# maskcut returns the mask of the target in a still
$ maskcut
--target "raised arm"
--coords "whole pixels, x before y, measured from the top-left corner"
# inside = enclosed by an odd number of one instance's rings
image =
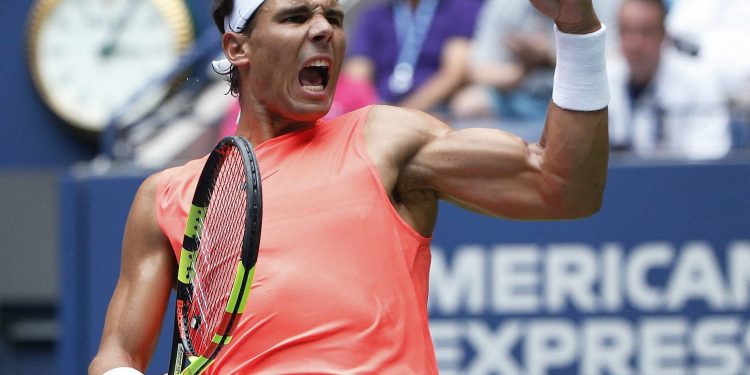
[[[607,111],[585,112],[570,112],[551,104],[544,134],[540,142],[531,144],[511,134],[491,129],[468,129],[457,131],[447,131],[435,137],[413,159],[411,168],[418,170],[424,184],[436,190],[441,198],[457,203],[473,210],[497,216],[520,219],[551,219],[584,217],[595,213],[600,207],[605,182],[608,152],[607,143]]]
[[[450,201],[474,211],[494,216],[518,219],[554,219],[583,217],[595,213],[600,207],[605,183],[608,155],[607,110],[585,112],[563,110],[552,103],[549,110],[546,127],[540,143],[529,143],[510,133],[495,129],[476,128],[456,130],[423,113],[390,107],[377,107],[371,115],[371,120],[382,133],[390,133],[391,142],[376,141],[377,137],[370,137],[370,153],[387,155],[385,164],[394,168],[381,168],[384,182],[402,216],[420,232],[427,235],[431,232],[432,219],[421,217],[432,203],[424,197]],[[383,153],[389,146],[392,151]]]
[[[599,48],[589,48],[589,41],[577,46],[574,41],[572,52],[584,55],[584,64],[561,57],[559,45],[557,74],[564,68],[561,85],[556,81],[554,100],[549,106],[545,128],[540,143],[529,143],[512,134],[494,129],[467,129],[454,131],[446,125],[423,113],[394,108],[378,108],[371,114],[372,130],[368,132],[368,147],[379,165],[386,189],[392,189],[392,198],[401,216],[423,234],[430,234],[432,221],[424,215],[435,215],[435,199],[444,199],[485,214],[518,219],[552,219],[584,217],[593,214],[600,208],[606,179],[608,156],[607,102],[606,73],[602,64],[587,66],[591,55],[603,59],[603,45],[599,43]],[[599,29],[600,25],[589,0],[537,1],[555,15],[560,31],[590,33]],[[570,79],[571,73],[574,78],[583,74],[585,80]]]
[[[152,176],[145,181],[139,189],[133,202],[126,225],[123,242],[120,275],[107,312],[104,329],[98,353],[89,366],[89,375],[100,375],[111,369],[119,367],[130,367],[143,372],[147,366],[157,342],[174,277],[176,261],[167,241],[156,222],[155,205],[155,178]]]

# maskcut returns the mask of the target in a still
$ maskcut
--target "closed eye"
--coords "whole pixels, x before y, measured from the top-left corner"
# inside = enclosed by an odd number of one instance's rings
[[[313,15],[313,9],[305,5],[298,6],[281,10],[278,14],[276,18],[284,23],[288,23],[301,24],[307,22]],[[327,21],[332,25],[338,27],[343,27],[344,13],[337,9],[327,9],[324,14]]]
[[[306,22],[311,15],[311,10],[308,6],[304,5],[301,5],[282,9],[273,17],[283,23],[302,23]]]
[[[339,19],[334,17],[333,17],[326,18],[330,24],[334,26],[342,26],[342,20]]]
[[[293,15],[283,19],[283,22],[288,23],[297,23],[299,24],[304,23],[307,21],[308,17],[304,15]]]
[[[326,18],[331,25],[338,26],[343,26],[344,15],[341,11],[334,9],[330,9],[325,12],[325,14]]]

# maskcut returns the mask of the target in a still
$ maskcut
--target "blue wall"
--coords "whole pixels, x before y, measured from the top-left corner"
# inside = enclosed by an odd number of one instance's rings
[[[0,140],[0,168],[56,167],[68,165],[76,161],[90,159],[95,153],[95,147],[78,139],[67,131],[64,124],[42,103],[33,86],[27,65],[25,43],[25,30],[27,17],[32,5],[30,1],[3,1],[0,7],[0,23],[3,29],[0,33],[0,45],[4,49],[0,61],[0,73],[2,80],[0,87],[0,126],[3,136]]]
[[[746,192],[750,182],[750,165],[724,163],[711,165],[616,165],[610,168],[603,209],[591,218],[572,221],[505,221],[476,215],[449,205],[441,205],[434,241],[430,291],[431,327],[442,374],[598,374],[617,373],[646,374],[687,373],[700,368],[707,374],[745,374],[750,365],[750,327],[747,312],[750,307],[750,202]],[[97,348],[107,304],[117,279],[121,235],[130,199],[144,176],[123,174],[107,176],[73,176],[65,182],[64,205],[62,338],[58,360],[63,374],[81,374]],[[162,374],[166,368],[172,319],[168,316],[149,374]]]

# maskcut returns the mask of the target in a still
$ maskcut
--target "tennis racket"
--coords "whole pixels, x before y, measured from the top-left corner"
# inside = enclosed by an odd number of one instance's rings
[[[223,347],[231,342],[232,332],[244,310],[253,279],[260,241],[262,214],[261,180],[257,161],[251,145],[244,137],[232,136],[223,139],[217,144],[208,157],[199,179],[188,216],[178,269],[176,295],[176,312],[169,375],[190,375],[199,374],[209,366]]]

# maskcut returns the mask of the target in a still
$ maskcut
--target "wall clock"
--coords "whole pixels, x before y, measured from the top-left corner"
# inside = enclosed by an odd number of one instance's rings
[[[129,101],[147,85],[165,74],[175,66],[184,50],[192,44],[194,31],[189,11],[183,0],[35,0],[28,23],[27,38],[28,63],[34,83],[44,102],[67,123],[89,135],[99,135],[117,110]],[[136,110],[147,111],[147,107],[156,105],[169,91],[165,89],[148,97]]]

